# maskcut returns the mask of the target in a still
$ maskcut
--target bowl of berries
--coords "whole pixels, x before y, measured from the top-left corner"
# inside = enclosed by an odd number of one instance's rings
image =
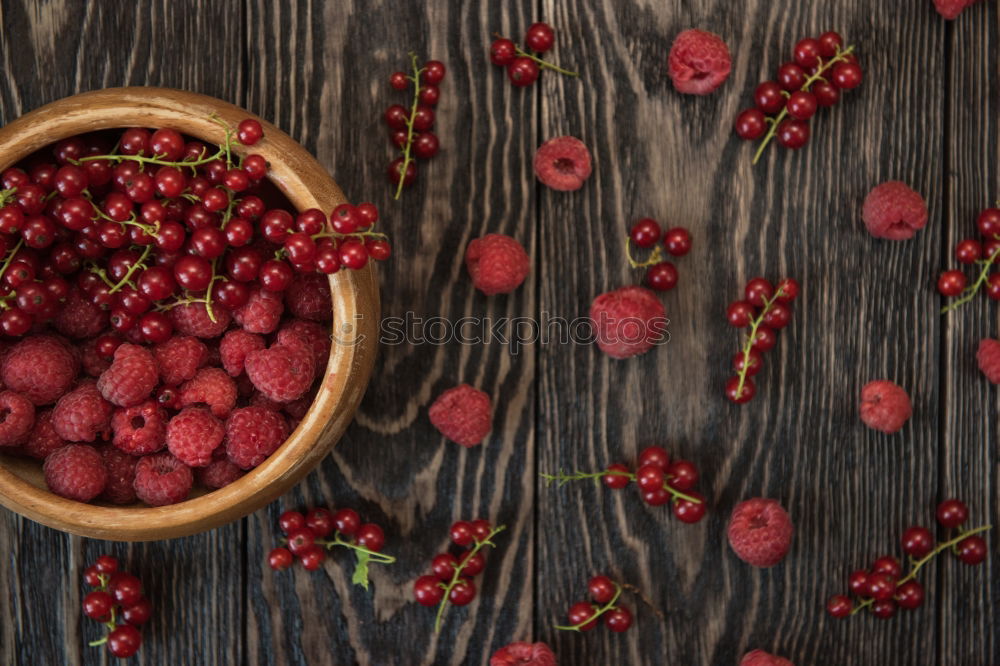
[[[33,520],[74,534],[114,540],[154,540],[196,533],[242,517],[274,499],[314,467],[342,435],[364,394],[374,361],[379,303],[374,262],[390,256],[389,240],[374,229],[378,213],[372,204],[351,205],[325,170],[303,147],[277,128],[224,101],[177,90],[139,87],[100,90],[55,101],[0,128],[0,441],[0,504]]]

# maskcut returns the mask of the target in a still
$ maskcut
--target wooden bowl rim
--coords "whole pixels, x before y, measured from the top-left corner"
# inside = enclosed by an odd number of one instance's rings
[[[160,507],[95,505],[68,500],[40,488],[6,468],[7,456],[0,456],[0,504],[31,519],[57,529],[88,537],[127,541],[140,541],[180,537],[210,529],[247,515],[273,500],[311,470],[329,451],[349,424],[366,388],[374,363],[379,300],[375,270],[370,266],[360,271],[342,271],[330,276],[334,323],[342,321],[340,333],[351,342],[333,345],[325,376],[312,406],[282,446],[265,461],[232,484],[174,505]],[[213,114],[233,127],[243,118],[256,118],[264,128],[264,139],[248,150],[263,155],[271,165],[269,177],[298,210],[316,207],[326,211],[347,200],[321,164],[290,136],[249,111],[209,96],[169,88],[125,87],[88,92],[66,97],[29,112],[0,129],[0,171],[51,143],[83,132],[126,127],[170,127],[204,141],[219,145],[224,137],[224,128],[211,118]]]

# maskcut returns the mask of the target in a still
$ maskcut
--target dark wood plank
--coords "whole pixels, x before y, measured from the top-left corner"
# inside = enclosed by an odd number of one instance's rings
[[[846,574],[896,544],[900,528],[937,484],[938,300],[929,288],[940,257],[942,233],[940,139],[925,128],[942,127],[944,27],[929,5],[900,16],[896,8],[874,2],[811,3],[773,2],[661,4],[548,1],[541,13],[559,29],[558,61],[579,67],[583,81],[545,75],[540,140],[563,134],[579,135],[595,154],[596,173],[580,193],[569,196],[541,189],[541,310],[584,316],[595,294],[642,279],[625,264],[623,241],[628,224],[643,215],[692,229],[695,250],[678,261],[680,285],[663,298],[671,324],[671,341],[644,357],[620,363],[589,347],[547,347],[540,352],[539,467],[597,469],[616,460],[633,461],[641,448],[655,442],[699,465],[712,512],[697,526],[680,525],[666,508],[646,508],[632,492],[614,495],[589,485],[539,490],[538,632],[567,663],[736,663],[746,650],[761,647],[799,663],[908,663],[909,655],[935,653],[937,619],[932,608],[883,623],[865,616],[838,623],[823,616],[824,598],[846,587]],[[753,87],[786,59],[798,38],[835,28],[858,46],[868,79],[834,111],[819,113],[810,145],[794,155],[775,147],[757,167],[751,167],[752,149],[732,136],[732,118],[749,103]],[[754,275],[796,277],[804,287],[791,324],[768,355],[754,402],[743,407],[727,404],[722,389],[740,336],[724,322],[725,309]],[[581,637],[550,628],[585,591],[586,579],[598,570],[639,585],[667,615],[663,623],[639,603],[637,628],[622,636],[599,630]],[[756,571],[736,559],[726,542],[725,526],[734,503],[752,496],[776,497],[787,507],[798,529],[792,551],[782,565]],[[666,59],[674,35],[691,26],[722,33],[734,54],[733,76],[718,93],[705,99],[677,95],[666,76]],[[907,180],[932,202],[931,224],[909,243],[878,242],[867,236],[860,222],[861,200],[874,184],[889,179]],[[901,435],[886,437],[865,429],[858,420],[857,397],[866,380],[889,376],[910,389],[916,401],[916,415]]]
[[[251,520],[249,534],[250,663],[483,664],[492,648],[530,633],[532,606],[534,463],[534,350],[511,356],[500,344],[464,345],[453,343],[384,345],[367,395],[354,424],[329,458],[293,493]],[[528,2],[419,5],[408,3],[358,7],[304,1],[289,3],[251,2],[248,15],[250,107],[293,134],[325,163],[350,199],[377,203],[396,255],[380,269],[384,316],[446,317],[531,315],[536,309],[534,277],[510,297],[486,298],[473,290],[462,263],[467,241],[491,231],[514,235],[535,254],[531,166],[537,91],[515,92],[488,63],[485,51],[493,31],[519,30],[534,20]],[[281,509],[317,504],[349,505],[387,530],[386,551],[400,557],[396,565],[375,570],[371,593],[350,587],[350,557],[341,554],[315,574],[299,570],[277,574],[265,570],[266,551],[279,540],[275,521]],[[387,85],[390,72],[409,67],[409,50],[444,61],[448,70],[437,112],[441,154],[421,166],[417,184],[395,203],[383,173],[394,155],[381,116],[388,104],[409,102]],[[478,600],[464,609],[451,609],[439,637],[433,634],[434,611],[412,603],[411,582],[428,569],[431,558],[446,547],[448,526],[455,520],[479,517],[509,525],[490,558]],[[495,397],[494,432],[482,447],[467,450],[443,440],[427,421],[427,406],[440,392],[463,381],[478,386]]]
[[[947,168],[943,204],[946,223],[942,269],[956,267],[952,252],[959,239],[978,236],[974,223],[980,210],[997,204],[1000,148],[996,107],[1000,85],[997,68],[1000,40],[1000,12],[997,3],[986,3],[969,9],[948,27],[949,87],[945,100],[948,131],[944,150]],[[961,496],[971,507],[970,525],[1000,524],[997,499],[998,442],[1000,435],[997,391],[978,370],[975,354],[981,338],[998,338],[996,304],[981,296],[957,312],[947,315],[942,360],[948,390],[943,393],[939,464],[941,471],[938,499]],[[1000,663],[1000,641],[997,636],[1000,583],[996,568],[997,529],[986,536],[991,555],[983,564],[972,568],[949,556],[939,558],[939,586],[931,592],[938,597],[940,641],[937,664]],[[929,515],[933,505],[928,496],[922,515]]]
[[[0,579],[10,592],[3,601],[3,617],[12,619],[0,633],[0,660],[4,663],[107,663],[107,650],[87,647],[86,642],[97,637],[98,625],[83,618],[79,610],[84,589],[81,572],[100,552],[111,552],[143,579],[155,609],[154,620],[145,631],[144,658],[150,663],[201,663],[228,664],[241,661],[244,641],[243,604],[244,554],[242,529],[239,524],[187,539],[132,546],[70,537],[2,511],[0,521],[5,557],[0,560]],[[80,91],[123,85],[161,85],[197,91],[242,103],[241,67],[243,38],[242,5],[235,2],[212,3],[210,7],[198,2],[161,0],[138,3],[83,3],[61,0],[43,3],[13,1],[0,4],[0,58],[5,74],[0,81],[0,124],[40,105]]]

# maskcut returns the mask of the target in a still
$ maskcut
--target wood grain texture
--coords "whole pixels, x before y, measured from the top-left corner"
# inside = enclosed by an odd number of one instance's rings
[[[998,197],[998,2],[979,3],[954,23],[942,22],[927,0],[915,0],[906,10],[878,0],[657,3],[646,0],[538,0],[401,3],[235,0],[212,3],[140,2],[135,8],[63,1],[0,0],[0,122],[68,93],[110,85],[155,84],[187,88],[233,101],[274,122],[314,152],[352,200],[379,204],[396,256],[379,268],[385,316],[583,316],[595,294],[642,279],[623,260],[627,224],[645,214],[693,230],[694,251],[677,261],[681,284],[665,296],[672,341],[642,358],[616,363],[589,346],[533,346],[514,356],[501,344],[385,344],[357,420],[322,466],[282,499],[238,524],[188,539],[129,546],[67,537],[4,512],[0,517],[0,617],[0,663],[105,663],[104,653],[84,647],[94,627],[79,617],[81,567],[101,551],[116,552],[147,582],[158,609],[139,663],[356,664],[484,664],[498,646],[516,639],[548,640],[564,664],[736,664],[747,649],[762,647],[804,664],[998,664],[996,538],[990,562],[974,570],[949,560],[926,568],[926,607],[884,623],[865,616],[835,623],[821,612],[826,596],[845,590],[847,572],[895,549],[907,524],[930,523],[935,502],[954,493],[968,498],[977,521],[998,523],[997,396],[975,369],[974,346],[982,336],[998,336],[996,307],[984,299],[942,319],[933,286],[957,239],[971,235],[975,212]],[[731,136],[731,120],[802,36],[836,28],[858,47],[866,83],[813,122],[810,145],[794,154],[775,147],[753,168],[752,148]],[[374,568],[370,593],[351,587],[349,558],[339,553],[318,572],[273,572],[264,565],[281,510],[319,504],[350,506],[385,528],[397,565]],[[565,468],[597,469],[655,442],[698,465],[712,511],[698,526],[680,525],[666,508],[646,508],[632,492],[612,493],[585,483],[556,490],[540,483],[537,472]],[[421,168],[418,184],[393,203],[383,170],[393,155],[380,112],[407,97],[386,85],[389,72],[407,67],[410,49],[448,65],[437,125],[443,152]],[[724,323],[725,306],[754,275],[799,278],[804,292],[758,380],[758,397],[746,407],[729,406],[721,392],[740,335]],[[410,602],[410,584],[443,548],[451,521],[482,516],[507,524],[473,605],[450,612],[440,637],[432,634],[433,613]],[[751,496],[777,497],[789,510],[798,529],[790,556],[778,567],[756,571],[735,559],[725,539],[725,525],[734,503]],[[637,626],[624,635],[563,633],[551,628],[599,570],[643,588],[666,620],[631,598]],[[720,91],[704,99],[677,95],[665,73],[673,35],[693,25],[723,34],[733,54],[733,73]],[[546,73],[532,89],[513,89],[485,55],[493,31],[519,39],[526,25],[542,18],[557,28],[556,61],[581,71],[580,81]],[[467,241],[490,231],[523,240],[534,262],[527,283],[512,296],[486,298],[472,290],[461,261]],[[495,396],[494,432],[485,446],[467,451],[444,441],[427,421],[426,408],[439,392],[464,380]],[[929,225],[908,243],[875,242],[860,225],[860,203],[873,184],[890,179],[905,180],[927,197]],[[593,150],[596,173],[579,193],[562,195],[535,183],[530,162],[537,144],[560,133],[580,136]],[[858,424],[857,397],[863,383],[882,376],[901,383],[914,396],[915,416],[900,435],[882,436]]]

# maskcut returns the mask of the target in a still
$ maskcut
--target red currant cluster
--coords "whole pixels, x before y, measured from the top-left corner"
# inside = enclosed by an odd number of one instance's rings
[[[840,91],[854,89],[862,83],[863,73],[851,46],[844,48],[840,34],[831,31],[814,38],[801,39],[795,46],[793,62],[784,63],[778,68],[776,81],[767,81],[758,85],[754,93],[755,107],[741,111],[736,118],[735,130],[740,139],[755,140],[766,134],[752,161],[756,164],[769,142],[776,136],[780,144],[791,149],[799,149],[807,143],[810,133],[808,121],[820,107],[831,107],[839,101]]]
[[[420,604],[428,607],[438,605],[434,631],[439,632],[444,611],[448,603],[458,606],[465,606],[473,601],[478,591],[472,578],[484,571],[485,559],[484,546],[496,547],[491,539],[507,527],[503,525],[494,527],[487,520],[479,519],[470,522],[457,520],[450,528],[451,543],[464,551],[458,555],[448,552],[436,555],[431,562],[432,574],[418,577],[413,585],[414,598]]]
[[[927,527],[911,526],[905,530],[902,537],[902,550],[909,557],[910,571],[903,577],[901,563],[897,558],[888,555],[877,558],[869,570],[855,570],[848,578],[849,589],[858,601],[857,605],[846,595],[839,594],[831,597],[826,606],[828,613],[835,617],[844,617],[856,614],[866,608],[877,618],[891,618],[899,608],[910,610],[922,605],[925,595],[924,587],[915,579],[919,570],[933,558],[949,549],[963,562],[970,565],[977,565],[984,561],[988,552],[986,542],[979,534],[990,529],[990,524],[967,530],[959,529],[968,520],[968,507],[958,499],[948,499],[937,506],[936,517],[939,524],[949,530],[958,529],[958,534],[936,545],[931,531]]]
[[[679,227],[672,228],[663,233],[658,222],[650,218],[642,218],[632,227],[626,243],[627,257],[632,268],[648,268],[643,281],[648,287],[657,291],[668,291],[676,286],[678,279],[678,271],[672,262],[664,260],[663,249],[671,256],[678,257],[686,255],[691,250],[691,236],[685,228]],[[645,250],[654,248],[646,260],[640,261],[632,257],[631,244]]]
[[[645,503],[651,506],[660,506],[672,501],[674,515],[684,523],[696,523],[704,517],[706,510],[704,495],[692,490],[699,477],[697,469],[692,462],[684,460],[671,461],[668,452],[660,446],[651,446],[641,451],[634,474],[625,464],[615,463],[600,471],[591,473],[578,471],[571,474],[561,472],[555,475],[541,473],[542,477],[550,482],[556,482],[561,486],[571,481],[591,479],[601,481],[607,488],[624,489],[632,480],[636,482]]]
[[[509,80],[515,87],[526,87],[532,85],[539,77],[541,69],[549,69],[564,75],[576,77],[577,73],[559,67],[523,50],[511,40],[497,35],[490,48],[490,60],[494,65],[506,67]],[[535,53],[545,53],[553,47],[555,36],[553,28],[544,22],[537,22],[530,26],[525,37],[525,46]]]
[[[750,328],[742,349],[734,355],[732,363],[736,375],[727,381],[725,391],[727,398],[737,404],[746,403],[754,397],[756,391],[754,383],[750,378],[762,369],[762,353],[772,349],[777,341],[777,331],[790,324],[792,313],[790,304],[798,295],[799,285],[793,278],[784,278],[774,286],[764,278],[757,277],[750,280],[745,287],[745,300],[735,301],[728,306],[727,317],[730,325],[739,328]]]
[[[402,152],[401,156],[391,162],[387,172],[390,182],[396,186],[395,199],[399,198],[403,188],[412,185],[418,175],[414,158],[428,159],[436,155],[439,149],[439,139],[431,130],[435,121],[434,107],[440,98],[439,84],[445,79],[446,69],[443,63],[432,59],[420,67],[416,55],[411,53],[413,75],[408,75],[401,71],[394,72],[390,78],[390,84],[395,90],[404,91],[412,84],[414,93],[410,111],[398,104],[390,105],[384,113],[384,118],[391,131],[390,139]]]
[[[130,128],[116,137],[101,133],[68,138],[30,159],[24,168],[9,168],[0,175],[0,255],[0,331],[11,336],[23,336],[34,323],[53,319],[75,282],[91,302],[110,311],[113,329],[143,342],[158,343],[169,339],[173,326],[165,311],[182,304],[202,303],[214,323],[214,307],[236,310],[247,302],[256,283],[269,292],[284,292],[298,272],[335,273],[341,266],[359,270],[371,259],[386,259],[391,251],[385,236],[370,230],[379,217],[373,204],[337,206],[329,223],[322,210],[307,210],[295,216],[282,208],[269,209],[257,192],[269,169],[265,159],[256,153],[238,157],[233,147],[254,145],[264,136],[260,122],[246,118],[235,131],[225,125],[225,143],[213,152],[201,141],[187,140],[175,130]]]
[[[286,570],[292,566],[296,556],[306,570],[313,571],[321,566],[326,556],[324,549],[331,550],[338,545],[354,551],[357,561],[351,582],[368,589],[368,567],[369,563],[391,564],[397,561],[395,557],[381,553],[385,540],[383,530],[375,523],[362,523],[358,513],[348,507],[332,512],[326,508],[312,508],[304,516],[301,512],[289,510],[279,516],[279,527],[286,536],[284,546],[271,550],[268,557],[269,566],[275,570]]]
[[[568,612],[568,625],[556,625],[555,629],[582,632],[590,631],[597,626],[599,619],[603,616],[605,626],[613,632],[620,633],[630,628],[633,618],[628,608],[617,603],[622,592],[622,586],[602,574],[589,579],[588,588],[591,602],[584,601],[573,603]]]
[[[82,607],[86,616],[104,624],[107,629],[105,636],[88,644],[92,646],[106,644],[112,655],[119,658],[131,657],[140,649],[142,636],[138,628],[149,621],[152,609],[150,602],[143,596],[141,581],[133,575],[119,570],[119,563],[115,557],[106,554],[98,557],[93,565],[84,570],[84,580],[90,586],[96,588],[84,597]]]
[[[955,247],[955,258],[959,263],[969,265],[979,265],[979,272],[974,283],[969,286],[965,273],[960,270],[945,270],[938,279],[937,288],[940,294],[947,297],[961,296],[942,308],[942,313],[955,309],[972,300],[984,285],[987,296],[992,300],[1000,300],[1000,271],[992,272],[993,267],[1000,255],[1000,208],[987,208],[980,213],[977,220],[977,227],[982,240],[972,238],[959,241]]]

